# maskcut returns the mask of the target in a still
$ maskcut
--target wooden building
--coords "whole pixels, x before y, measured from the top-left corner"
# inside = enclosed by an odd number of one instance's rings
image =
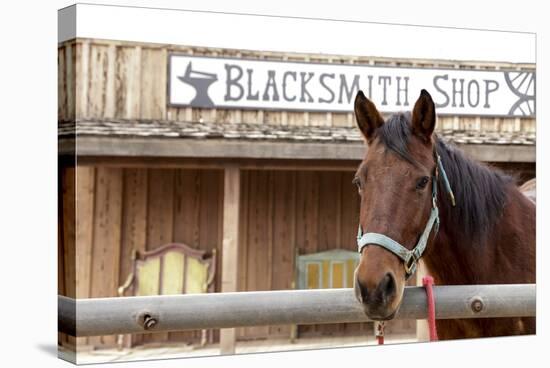
[[[351,179],[365,150],[351,111],[303,111],[291,109],[195,107],[172,104],[169,99],[169,58],[171,54],[309,63],[423,68],[432,67],[460,70],[507,70],[534,73],[534,65],[426,60],[406,60],[217,49],[90,39],[76,39],[58,44],[59,82],[59,293],[75,298],[114,297],[130,271],[132,250],[149,251],[169,242],[181,242],[198,249],[218,251],[215,291],[288,289],[293,286],[295,256],[339,248],[355,251],[359,201]],[[473,157],[518,174],[522,181],[535,175],[535,116],[497,116],[440,114],[437,125],[438,134],[455,143]],[[300,326],[301,336],[372,333],[369,324]],[[290,336],[291,325],[237,329],[237,340]],[[184,341],[198,337],[187,333],[144,335],[142,343]],[[115,345],[115,336],[79,338],[78,346],[110,347]],[[414,331],[414,323],[401,322],[394,328],[401,331]],[[74,338],[59,335],[62,344],[75,345]],[[226,331],[224,339],[231,341],[233,331]]]

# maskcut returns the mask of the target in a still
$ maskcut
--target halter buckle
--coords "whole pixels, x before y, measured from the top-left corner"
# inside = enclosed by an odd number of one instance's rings
[[[404,262],[404,266],[407,277],[407,278],[411,275],[415,273],[417,265],[417,260],[413,253],[411,253],[409,258]]]

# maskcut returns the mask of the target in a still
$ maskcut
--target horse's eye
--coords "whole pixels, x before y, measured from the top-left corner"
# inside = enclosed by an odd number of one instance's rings
[[[416,187],[417,189],[421,189],[425,188],[429,181],[429,177],[425,176],[421,178],[420,178],[417,183]]]

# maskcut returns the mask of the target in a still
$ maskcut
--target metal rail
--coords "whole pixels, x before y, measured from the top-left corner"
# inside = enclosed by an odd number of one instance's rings
[[[58,314],[59,330],[74,336],[84,336],[185,330],[287,324],[313,324],[369,321],[355,297],[352,289],[320,289],[316,290],[302,290],[247,292],[153,296],[86,299],[74,299],[58,295]],[[535,284],[501,285],[434,286],[437,319],[508,317],[523,317],[536,316],[536,291]],[[427,315],[427,302],[424,287],[406,287],[404,294],[404,299],[395,319],[425,319]]]

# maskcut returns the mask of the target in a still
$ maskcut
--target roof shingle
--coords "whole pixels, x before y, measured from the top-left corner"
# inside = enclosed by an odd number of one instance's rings
[[[361,142],[362,138],[357,128],[349,127],[304,126],[244,124],[159,121],[155,120],[112,120],[87,120],[59,122],[58,129],[59,138],[79,136],[140,137],[199,139],[206,139],[251,140],[284,141],[288,142],[301,141],[342,143]],[[449,141],[460,144],[518,145],[536,145],[536,133],[524,132],[500,132],[453,130],[438,131],[438,135]]]

